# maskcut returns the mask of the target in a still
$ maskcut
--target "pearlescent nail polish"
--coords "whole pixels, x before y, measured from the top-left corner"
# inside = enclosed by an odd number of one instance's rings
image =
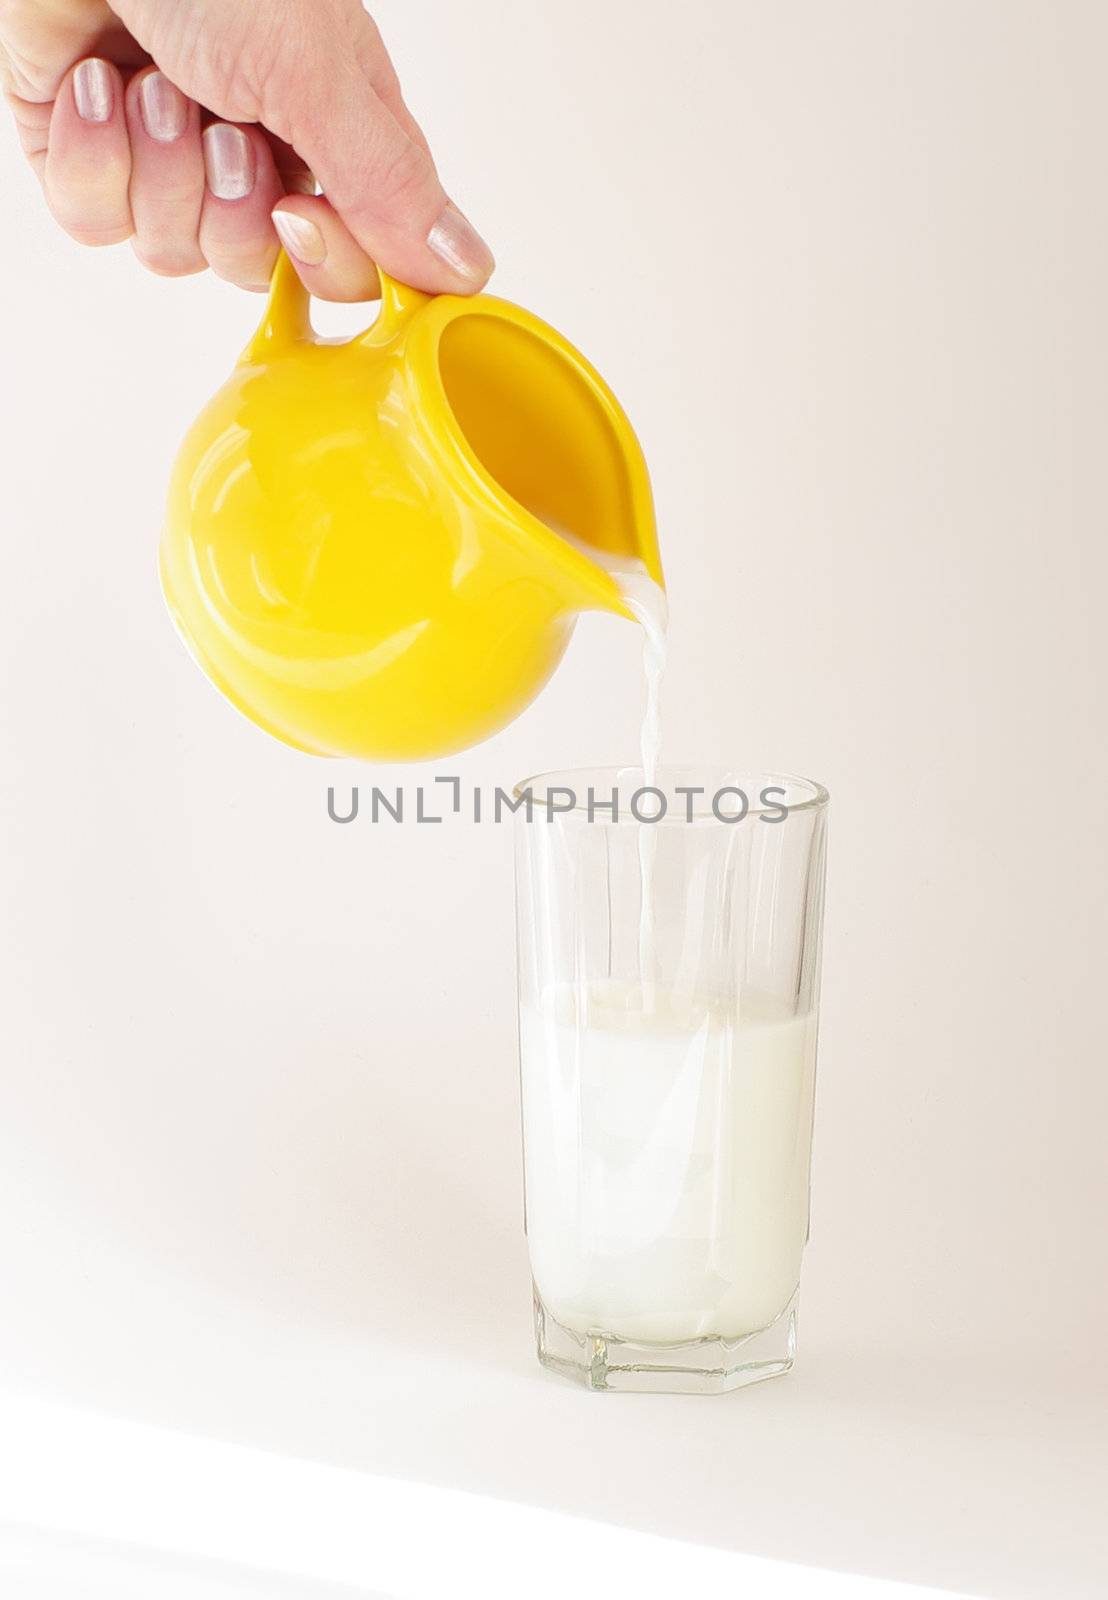
[[[233,201],[244,198],[252,192],[255,179],[255,165],[253,149],[249,138],[238,128],[226,123],[213,123],[203,133],[203,151],[207,183],[211,192],[216,198]]]
[[[317,267],[325,261],[327,253],[325,241],[320,230],[315,224],[295,213],[276,208],[272,214],[272,219],[281,242],[288,253],[303,264]]]
[[[79,63],[74,72],[72,81],[74,102],[78,115],[82,120],[95,123],[105,123],[111,118],[114,101],[114,87],[111,69],[105,61],[95,58],[90,58]]]
[[[143,124],[149,136],[161,143],[171,143],[181,137],[187,127],[188,117],[188,101],[178,88],[160,72],[154,71],[144,78],[139,89],[139,104]]]
[[[428,234],[427,245],[436,256],[455,273],[476,285],[482,285],[491,273],[495,264],[491,251],[477,232],[456,206],[448,202]]]

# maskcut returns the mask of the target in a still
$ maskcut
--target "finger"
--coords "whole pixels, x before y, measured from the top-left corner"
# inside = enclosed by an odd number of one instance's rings
[[[117,243],[131,236],[132,224],[128,195],[131,161],[121,74],[110,62],[90,57],[76,64],[60,86],[51,118],[44,176],[47,200],[56,219],[69,234],[83,244],[96,246]]]
[[[14,116],[18,136],[23,150],[40,182],[44,181],[52,107],[52,103],[43,103],[24,100],[9,91],[4,96]]]
[[[136,75],[126,89],[125,106],[131,149],[130,205],[135,230],[132,245],[138,258],[150,271],[167,276],[180,276],[205,270],[206,263],[197,238],[206,185],[201,145],[199,108],[159,71],[152,68]]]
[[[379,282],[376,267],[357,243],[327,200],[321,196],[288,195],[281,199],[272,216],[277,233],[301,279],[311,294],[321,299],[342,302],[361,301],[379,297]]]
[[[372,21],[364,16],[365,37],[354,57],[338,35],[319,33],[313,53],[274,85],[272,110],[267,108],[266,122],[293,145],[314,172],[330,202],[365,253],[398,279],[427,290],[471,293],[484,286],[494,266],[493,256],[484,241],[445,193],[425,144],[404,126],[381,95],[396,95],[395,76]]]
[[[267,140],[258,128],[220,122],[211,124],[201,136],[207,185],[200,219],[199,242],[202,253],[216,274],[244,288],[267,291],[278,250],[278,242],[270,213],[283,192]]]
[[[302,158],[284,141],[267,129],[267,136],[284,193],[291,194],[315,194],[317,184]]]

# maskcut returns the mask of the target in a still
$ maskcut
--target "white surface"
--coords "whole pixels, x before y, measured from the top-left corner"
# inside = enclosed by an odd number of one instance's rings
[[[272,1600],[336,1600],[376,1594],[427,1600],[460,1594],[490,1600],[550,1600],[602,1590],[654,1600],[691,1589],[710,1594],[750,1593],[767,1600],[920,1600],[920,1590],[898,1584],[815,1571],[610,1528],[536,1509],[264,1455],[260,1452],[89,1417],[56,1407],[0,1399],[0,1424],[20,1463],[0,1479],[6,1504],[22,1522],[0,1528],[0,1576],[11,1576],[16,1600],[28,1600],[21,1577],[58,1585],[45,1593],[61,1596],[66,1577],[80,1581],[80,1590],[126,1600],[127,1593],[170,1600],[248,1600],[251,1593]]]
[[[719,1400],[588,1396],[542,1375],[533,1364],[520,1199],[509,839],[493,826],[330,825],[325,785],[381,779],[299,758],[246,727],[199,679],[164,618],[153,571],[162,488],[176,438],[244,340],[259,307],[215,282],[144,279],[121,251],[86,256],[49,225],[10,136],[2,140],[4,581],[0,586],[0,1283],[0,1364],[9,1390],[397,1481],[451,1488],[736,1551],[1021,1599],[1102,1595],[1105,1570],[1104,1058],[1106,701],[1104,388],[1108,11],[1098,3],[932,0],[655,7],[631,0],[399,5],[378,12],[453,190],[499,249],[499,288],[547,316],[594,357],[634,415],[653,467],[673,604],[665,701],[667,758],[812,772],[834,793],[814,1189],[797,1370],[788,1379]],[[620,622],[589,619],[541,704],[505,735],[457,764],[467,781],[504,783],[538,769],[632,758],[642,701],[638,642]]]

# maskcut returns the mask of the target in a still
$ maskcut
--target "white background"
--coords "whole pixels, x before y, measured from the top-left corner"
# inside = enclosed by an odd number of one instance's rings
[[[0,586],[0,1052],[0,1365],[5,1389],[351,1469],[467,1490],[762,1555],[1006,1596],[1103,1593],[1105,1333],[1106,569],[1108,14],[1100,4],[962,0],[651,5],[635,0],[387,4],[375,12],[450,187],[498,251],[497,292],[523,301],[579,343],[615,386],[640,433],[654,476],[673,617],[665,706],[666,758],[803,771],[829,784],[833,809],[812,1245],[806,1262],[800,1364],[790,1379],[720,1401],[595,1398],[546,1378],[533,1362],[520,1209],[509,830],[328,823],[326,786],[429,778],[320,763],[271,743],[222,703],[184,655],[163,612],[154,564],[164,482],[178,437],[246,340],[261,305],[209,278],[171,284],[142,276],[126,250],[85,254],[53,229],[10,135],[3,144],[3,582]],[[641,696],[638,642],[625,623],[587,618],[554,684],[516,726],[449,768],[488,786],[545,768],[632,758]],[[357,323],[347,308],[318,318],[329,331]]]

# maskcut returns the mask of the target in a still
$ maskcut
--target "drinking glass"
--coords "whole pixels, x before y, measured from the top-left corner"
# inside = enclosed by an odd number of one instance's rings
[[[794,1362],[800,1265],[809,1225],[809,1191],[828,794],[817,782],[774,774],[663,768],[648,787],[636,767],[546,773],[515,788],[519,1017],[526,1230],[532,1274],[538,1360],[593,1389],[723,1392],[788,1370]]]

